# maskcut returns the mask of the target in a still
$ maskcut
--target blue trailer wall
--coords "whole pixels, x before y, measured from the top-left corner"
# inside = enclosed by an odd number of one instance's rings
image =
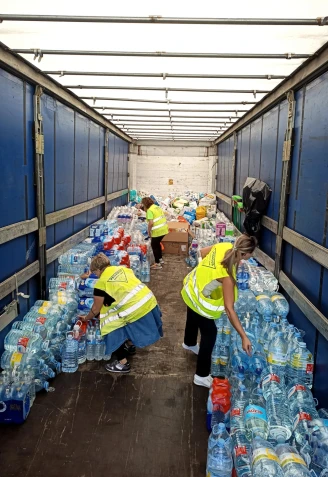
[[[47,214],[54,212],[100,197],[104,196],[104,150],[106,133],[103,127],[47,94],[43,94],[41,103],[44,131],[45,205]],[[33,104],[34,86],[5,71],[0,68],[0,166],[3,179],[0,194],[1,205],[0,228],[36,217],[36,203],[33,130],[34,121]],[[12,240],[0,245],[0,283],[7,279],[37,260],[38,234],[35,232]],[[128,188],[128,143],[110,132],[108,143],[109,158],[108,193],[116,192]],[[104,216],[104,208],[103,204],[50,226],[46,230],[47,249],[56,245]],[[38,277],[34,276],[18,289],[31,297],[28,299],[20,298],[20,313],[18,319],[22,318],[38,298]],[[109,202],[109,212],[114,206],[127,204],[128,195],[126,194]],[[47,281],[57,273],[57,260],[47,265]],[[3,340],[12,325],[8,325],[0,334],[0,354],[3,350]],[[11,294],[0,301],[0,311],[14,299]]]
[[[290,192],[288,202],[287,227],[327,248],[328,197],[328,72],[296,91],[295,98],[296,104],[294,138],[294,146],[292,155]],[[284,139],[287,123],[287,102],[285,100],[237,132],[237,149],[235,187],[232,187],[230,175],[233,153],[233,136],[218,145],[218,168],[217,191],[229,196],[233,194],[242,195],[243,184],[248,176],[258,178],[266,182],[273,189],[266,215],[278,222],[282,169],[282,155]],[[311,302],[326,316],[328,316],[328,270],[308,256],[284,241],[283,246],[283,263],[282,270]],[[290,310],[289,320],[298,327],[306,332],[305,339],[309,349],[314,354],[315,360],[314,392],[321,406],[328,406],[328,342],[316,329],[289,296]],[[270,230],[263,228],[261,240],[261,249],[272,258],[275,258],[276,236]],[[231,217],[231,207],[219,199],[219,207]]]

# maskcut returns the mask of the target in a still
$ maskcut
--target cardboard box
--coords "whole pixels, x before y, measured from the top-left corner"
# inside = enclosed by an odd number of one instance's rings
[[[168,222],[169,233],[164,237],[163,241],[164,249],[164,253],[170,254],[174,254],[184,256],[188,256],[188,237],[189,223],[181,222]]]

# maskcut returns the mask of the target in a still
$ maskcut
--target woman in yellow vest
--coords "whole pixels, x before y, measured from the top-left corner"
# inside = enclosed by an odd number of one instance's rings
[[[127,360],[127,356],[135,353],[135,347],[146,347],[157,341],[163,336],[162,329],[161,313],[155,297],[148,287],[142,283],[135,276],[132,270],[121,266],[111,266],[108,258],[101,252],[91,261],[90,272],[97,275],[100,279],[95,283],[94,294],[94,303],[88,315],[80,318],[84,321],[99,317],[101,334],[105,337],[106,347],[106,354],[114,353],[116,358],[105,367],[107,371],[115,373],[130,373],[130,365]]]
[[[154,254],[155,260],[155,264],[150,267],[155,270],[162,269],[163,260],[162,255],[161,242],[165,236],[168,232],[168,228],[164,212],[159,206],[155,205],[153,200],[149,197],[145,197],[147,198],[143,198],[141,203],[146,213],[146,217],[148,224],[148,233],[151,238],[151,246]]]
[[[211,247],[207,247],[201,250],[202,261],[193,271],[188,274],[184,281],[184,286],[181,293],[183,299],[187,306],[187,317],[183,347],[198,355],[197,366],[194,383],[201,386],[210,387],[212,379],[210,375],[211,359],[211,354],[216,340],[217,328],[214,320],[220,318],[221,314],[225,311],[232,325],[240,335],[244,351],[250,354],[251,350],[251,343],[244,330],[234,309],[234,303],[237,298],[236,275],[236,268],[241,259],[249,259],[258,244],[256,238],[245,235],[241,235],[233,245],[229,243],[220,243]],[[201,335],[200,347],[197,343],[198,329]]]

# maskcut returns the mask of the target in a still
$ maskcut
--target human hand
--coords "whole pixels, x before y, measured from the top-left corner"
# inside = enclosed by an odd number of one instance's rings
[[[88,322],[89,320],[88,318],[87,320],[87,315],[78,315],[78,320],[81,320],[83,322]]]
[[[250,356],[251,356],[252,350],[252,346],[251,342],[247,336],[245,335],[242,339],[242,347],[245,352]]]

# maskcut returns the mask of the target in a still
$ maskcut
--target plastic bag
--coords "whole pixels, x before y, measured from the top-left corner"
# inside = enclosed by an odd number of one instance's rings
[[[197,207],[196,212],[196,219],[199,220],[205,218],[206,214],[206,208],[203,206],[199,206],[201,207]]]
[[[258,179],[248,177],[243,188],[243,203],[246,216],[243,224],[246,232],[250,235],[259,236],[261,224],[261,219],[268,205],[272,190],[266,183]]]

